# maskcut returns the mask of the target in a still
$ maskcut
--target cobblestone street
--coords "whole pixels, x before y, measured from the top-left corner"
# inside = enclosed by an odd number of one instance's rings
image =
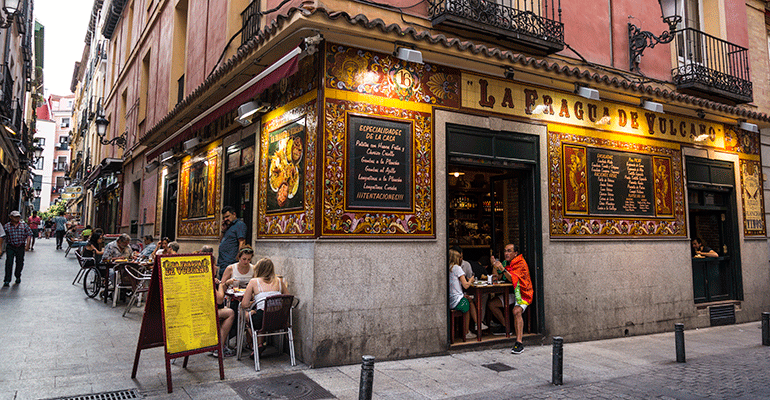
[[[0,360],[0,400],[40,399],[135,389],[146,398],[183,399],[240,398],[232,386],[250,380],[257,384],[265,379],[300,374],[310,378],[338,399],[357,399],[361,365],[311,369],[301,363],[291,368],[287,355],[262,359],[262,372],[254,372],[252,359],[225,358],[225,381],[219,381],[216,359],[203,355],[192,356],[186,371],[178,361],[172,368],[174,392],[167,395],[162,348],[142,351],[137,379],[130,377],[143,308],[134,309],[125,318],[121,316],[124,302],[114,308],[100,300],[86,298],[82,286],[71,284],[78,267],[75,257],[54,249],[54,241],[42,239],[27,256],[21,284],[0,290],[0,342],[3,356]],[[564,386],[551,386],[551,346],[528,345],[522,355],[512,355],[509,348],[456,351],[438,356],[392,361],[379,361],[375,364],[374,399],[501,399],[516,398],[539,399],[751,399],[770,398],[770,347],[761,346],[760,322],[685,331],[687,363],[675,363],[674,332],[564,345]],[[485,366],[498,363],[510,368],[506,371],[495,372]]]

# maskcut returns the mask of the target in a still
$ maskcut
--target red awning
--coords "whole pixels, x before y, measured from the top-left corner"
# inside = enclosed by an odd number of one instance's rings
[[[233,110],[242,104],[254,98],[264,90],[276,83],[281,79],[297,72],[298,68],[299,57],[301,50],[297,47],[243,86],[240,92],[228,100],[224,99],[225,103],[220,102],[210,108],[208,113],[204,113],[203,117],[193,121],[191,125],[184,128],[160,146],[150,151],[147,156],[148,160],[154,159],[162,153],[172,148],[176,145],[192,138],[193,134],[223,115]]]

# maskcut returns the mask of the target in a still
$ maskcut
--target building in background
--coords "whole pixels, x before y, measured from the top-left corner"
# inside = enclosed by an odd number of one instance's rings
[[[56,124],[51,107],[50,100],[46,99],[36,110],[36,131],[34,135],[34,142],[35,146],[41,148],[42,152],[40,157],[34,160],[33,169],[35,184],[35,189],[40,189],[40,197],[35,200],[39,202],[38,211],[46,211],[53,203],[54,194],[59,195],[55,185],[56,181],[54,177],[54,168],[57,150],[56,147]]]
[[[530,268],[535,294],[525,314],[525,331],[531,341],[556,334],[572,341],[667,331],[675,321],[690,327],[756,320],[770,305],[764,169],[770,162],[762,155],[760,129],[768,129],[766,2],[645,0],[508,2],[439,0],[403,8],[401,2],[206,1],[95,1],[83,58],[76,70],[84,149],[91,150],[85,196],[93,196],[92,219],[108,232],[149,233],[176,238],[185,251],[219,243],[222,206],[234,206],[250,228],[247,239],[261,256],[270,256],[302,302],[294,318],[299,359],[312,366],[356,363],[361,353],[383,354],[386,359],[435,354],[455,346],[447,300],[446,249],[456,244],[464,248],[466,259],[488,263],[490,254],[499,258],[506,243],[517,243]],[[690,239],[701,236],[720,256],[712,259],[691,258]],[[91,122],[88,112],[93,98],[103,99]],[[485,334],[482,341],[508,340]],[[418,276],[419,286],[404,280]]]
[[[33,0],[23,0],[17,3],[17,8],[11,8],[12,4],[4,1],[0,17],[0,46],[3,50],[0,56],[0,138],[0,190],[4,195],[0,197],[0,222],[6,222],[10,210],[19,210],[26,215],[35,196],[30,168],[32,160],[32,130],[34,126],[30,92],[34,78],[33,7]]]

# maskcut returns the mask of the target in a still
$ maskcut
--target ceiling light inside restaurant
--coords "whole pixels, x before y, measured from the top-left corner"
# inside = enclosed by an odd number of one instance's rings
[[[642,101],[642,107],[647,110],[650,111],[658,113],[664,113],[663,106],[661,103],[659,103],[647,100]]]
[[[759,131],[759,127],[755,124],[742,121],[740,124],[740,129],[756,133],[760,132]]]

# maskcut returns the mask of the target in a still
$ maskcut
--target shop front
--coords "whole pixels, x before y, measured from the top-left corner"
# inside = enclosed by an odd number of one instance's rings
[[[84,186],[92,200],[92,205],[89,211],[91,213],[86,222],[92,226],[102,228],[105,233],[118,233],[120,227],[119,222],[122,214],[121,209],[122,189],[122,160],[118,159],[107,158],[102,161],[86,179]]]
[[[758,134],[719,121],[672,113],[651,112],[630,101],[587,99],[558,85],[530,84],[434,64],[407,63],[387,54],[327,42],[321,58],[322,90],[294,98],[262,116],[257,141],[255,233],[257,253],[272,257],[302,303],[296,315],[299,357],[312,366],[352,363],[363,353],[380,354],[382,358],[403,358],[445,351],[452,343],[447,296],[447,247],[461,246],[466,260],[488,265],[490,254],[499,258],[506,243],[518,244],[529,267],[535,295],[525,317],[525,339],[538,341],[548,334],[583,340],[667,331],[678,321],[695,328],[721,322],[710,315],[727,308],[736,321],[754,320],[768,300],[762,281],[766,253]],[[702,235],[720,255],[707,266],[690,255],[690,239]],[[510,340],[484,333],[481,341]]]

